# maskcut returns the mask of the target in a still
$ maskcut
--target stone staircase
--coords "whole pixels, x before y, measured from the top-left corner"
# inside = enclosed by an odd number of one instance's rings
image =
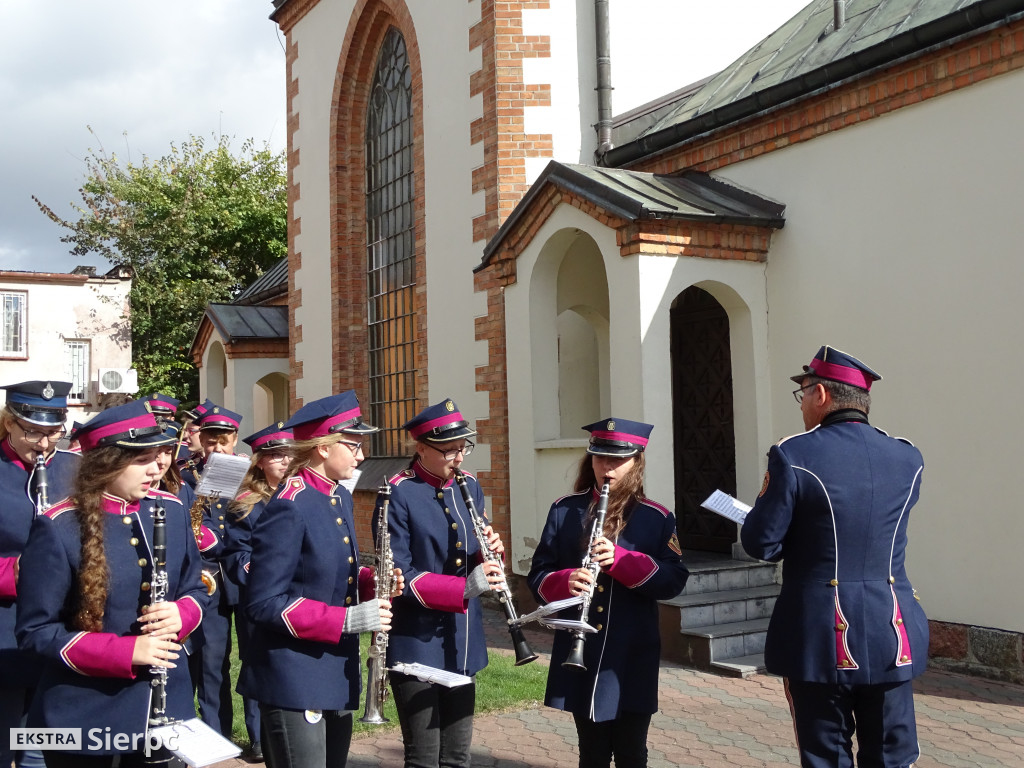
[[[685,665],[736,677],[745,677],[764,671],[763,649],[770,616],[780,589],[777,565],[755,561],[734,560],[725,555],[684,550],[683,559],[690,570],[687,586],[682,595],[659,604],[662,657]]]

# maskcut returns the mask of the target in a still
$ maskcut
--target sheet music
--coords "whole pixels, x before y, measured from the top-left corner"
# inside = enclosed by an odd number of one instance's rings
[[[354,469],[352,473],[352,477],[349,479],[339,481],[339,485],[344,487],[352,494],[354,494],[355,487],[361,474],[361,470]]]
[[[524,624],[534,620],[541,621],[544,617],[581,604],[583,599],[582,595],[548,603],[529,613],[520,617],[519,624]]]
[[[473,678],[467,676],[417,663],[398,663],[391,666],[388,670],[415,677],[422,681],[440,684],[452,688],[471,683]]]
[[[742,525],[751,507],[728,494],[720,490],[716,490],[700,505],[705,508],[737,523]]]
[[[151,729],[150,736],[159,735],[160,743],[168,748],[171,752],[191,766],[198,768],[239,756],[242,750],[197,717],[188,720]]]
[[[208,457],[201,477],[195,490],[197,496],[205,496],[234,498],[237,494],[241,484],[250,466],[250,457],[243,455],[233,455],[214,453]]]
[[[558,630],[563,630],[576,631],[586,633],[596,633],[597,629],[586,622],[572,619],[543,618],[538,621],[543,626]]]

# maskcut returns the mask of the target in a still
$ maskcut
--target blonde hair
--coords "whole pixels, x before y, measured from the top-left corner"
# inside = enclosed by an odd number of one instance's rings
[[[294,476],[307,467],[313,462],[317,454],[317,449],[322,446],[328,446],[343,441],[345,437],[344,433],[339,432],[305,440],[297,440],[290,446],[293,457],[294,457],[285,478]]]
[[[230,509],[235,515],[236,521],[245,518],[260,501],[268,501],[277,489],[271,486],[265,472],[259,465],[260,459],[267,454],[273,452],[285,453],[294,457],[293,444],[271,447],[265,450],[257,450],[253,453],[249,470],[242,482],[238,496],[230,504]],[[292,474],[290,466],[287,476]]]

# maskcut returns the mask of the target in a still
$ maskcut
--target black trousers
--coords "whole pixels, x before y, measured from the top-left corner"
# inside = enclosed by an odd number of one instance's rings
[[[267,758],[266,763],[274,768],[345,768],[351,741],[353,718],[351,712],[328,711],[316,712],[283,709],[259,704],[262,726],[262,748]]]
[[[647,738],[652,715],[632,712],[622,712],[615,720],[597,723],[585,716],[574,713],[579,743],[579,768],[609,768],[613,757],[617,768],[646,768],[648,759]]]
[[[803,768],[850,768],[854,767],[853,735],[856,731],[858,748],[856,765],[862,768],[907,768],[919,757],[919,751],[911,681],[889,684],[851,686],[806,682],[786,679],[785,686],[790,705]]]
[[[469,768],[475,703],[475,683],[451,688],[421,681],[417,678],[397,673],[390,673],[390,680],[403,737],[406,768]]]

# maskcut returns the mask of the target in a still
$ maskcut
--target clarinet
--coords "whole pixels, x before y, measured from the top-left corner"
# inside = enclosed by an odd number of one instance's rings
[[[609,483],[604,482],[597,503],[594,522],[592,527],[586,552],[581,567],[588,570],[594,578],[589,590],[583,594],[580,621],[587,622],[594,589],[600,568],[591,556],[591,550],[598,538],[602,537],[607,509],[610,489]],[[586,635],[582,631],[574,630],[572,644],[568,655],[562,666],[568,668],[575,668],[587,671],[583,661],[583,654]]]
[[[150,605],[153,606],[166,601],[169,584],[166,563],[167,536],[166,531],[166,513],[162,504],[158,499],[153,506],[153,570],[150,593]],[[154,728],[171,722],[166,713],[166,698],[167,668],[162,666],[150,666],[152,692],[149,725]]]
[[[515,665],[520,666],[536,660],[537,656],[530,648],[525,638],[518,615],[512,602],[512,596],[507,584],[498,592],[499,600],[505,611],[516,658]],[[484,532],[485,522],[477,510],[464,474],[456,468],[453,475],[460,490],[471,519],[476,537],[479,543],[482,554],[486,561],[501,563],[501,558],[490,549]]]
[[[37,515],[41,514],[46,511],[49,506],[48,499],[48,487],[46,461],[44,456],[41,452],[36,458],[33,476],[35,485],[35,509]]]
[[[371,644],[368,652],[367,665],[368,670],[367,689],[364,714],[358,721],[370,724],[382,724],[390,721],[382,714],[388,695],[388,671],[386,665],[386,656],[388,644],[388,636],[387,632],[378,631],[373,633]],[[374,590],[376,599],[389,599],[394,587],[394,563],[388,527],[388,512],[391,490],[386,477],[379,489],[381,501],[377,511],[377,529],[374,578]]]

